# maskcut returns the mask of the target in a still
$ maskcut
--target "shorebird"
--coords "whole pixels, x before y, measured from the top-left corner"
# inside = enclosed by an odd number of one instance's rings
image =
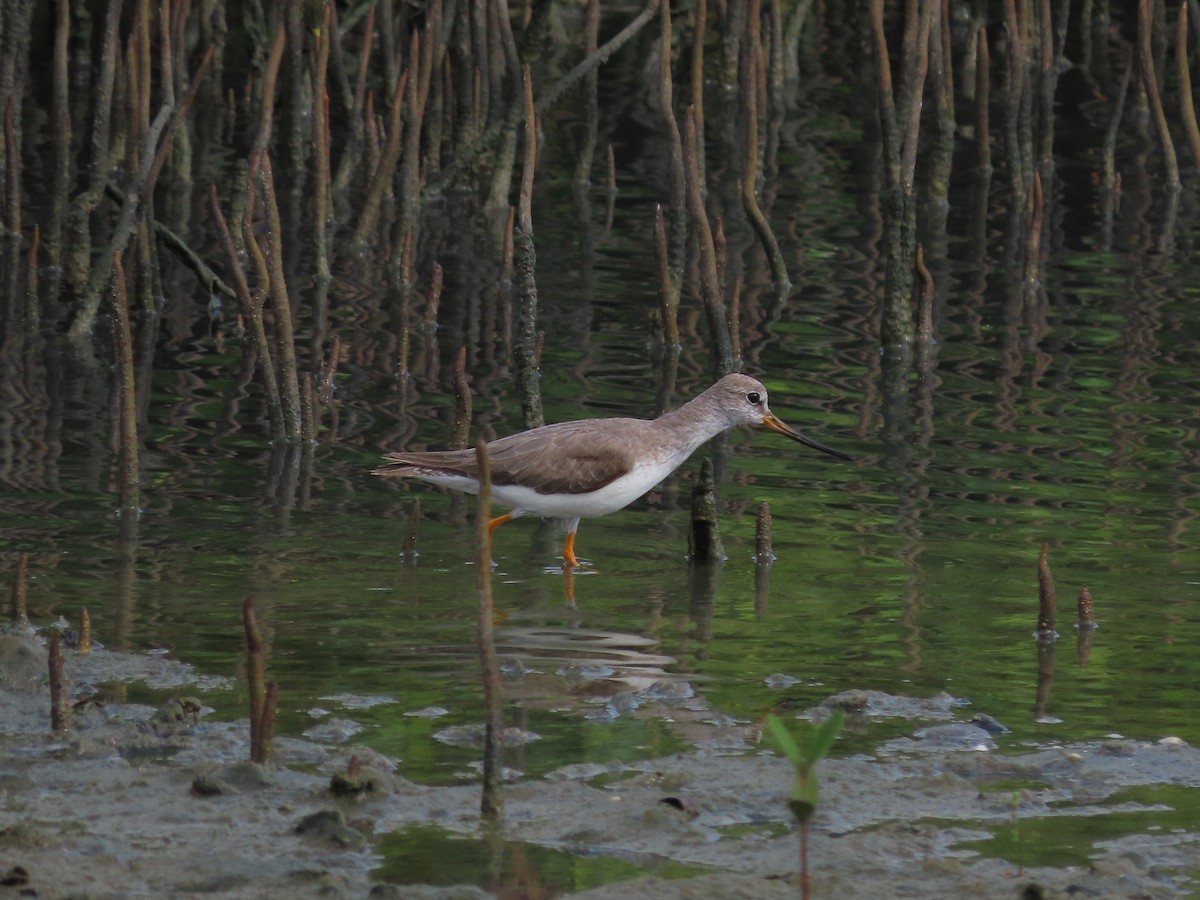
[[[630,418],[602,418],[545,425],[487,443],[494,501],[511,510],[489,521],[489,533],[512,519],[529,514],[565,520],[567,532],[562,556],[568,568],[580,565],[573,548],[580,518],[602,516],[621,510],[653,488],[679,467],[699,446],[724,431],[740,425],[760,425],[843,461],[855,458],[820,443],[789,427],[769,410],[767,390],[758,380],[743,374],[729,374],[684,405],[653,420]],[[375,475],[412,478],[471,494],[479,492],[479,473],[474,449],[443,451],[386,453],[387,464],[373,470]]]

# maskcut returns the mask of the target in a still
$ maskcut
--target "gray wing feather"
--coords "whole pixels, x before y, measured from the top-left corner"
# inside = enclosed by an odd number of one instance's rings
[[[499,439],[488,444],[488,454],[494,485],[520,484],[542,493],[584,493],[602,488],[630,470],[635,462],[633,442],[647,423],[636,418],[574,421],[547,426]],[[437,452],[393,452],[384,457],[389,463],[374,470],[374,474],[389,476],[454,475],[477,478],[479,473],[474,449]]]

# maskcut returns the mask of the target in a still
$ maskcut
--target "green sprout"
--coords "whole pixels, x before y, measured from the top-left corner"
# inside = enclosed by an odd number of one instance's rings
[[[802,749],[783,722],[773,714],[768,715],[768,728],[792,765],[795,773],[791,796],[788,802],[789,808],[800,826],[801,895],[807,899],[809,893],[807,854],[808,825],[816,811],[818,800],[818,781],[815,770],[817,762],[825,756],[832,746],[844,722],[844,713],[838,710],[816,728],[806,747]]]

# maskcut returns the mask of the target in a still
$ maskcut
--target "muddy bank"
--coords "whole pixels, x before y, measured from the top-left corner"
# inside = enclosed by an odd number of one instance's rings
[[[0,896],[77,897],[176,896],[241,897],[491,897],[477,884],[422,886],[379,883],[381,837],[432,824],[451,834],[478,837],[478,788],[419,786],[393,774],[391,762],[364,750],[312,741],[280,739],[280,768],[249,765],[247,725],[205,721],[205,695],[223,684],[168,659],[101,652],[82,658],[67,654],[68,675],[77,700],[98,683],[139,680],[172,689],[178,696],[156,709],[132,704],[81,705],[68,735],[49,736],[43,648],[26,638],[0,637],[0,855]],[[1200,788],[1200,753],[1179,741],[1108,740],[1003,756],[990,751],[994,722],[978,721],[947,697],[921,701],[859,691],[833,700],[858,716],[903,715],[913,718],[912,737],[881,744],[876,753],[822,763],[823,800],[809,852],[815,897],[1003,897],[1007,896],[1172,897],[1194,893],[1200,864],[1200,829],[1136,829],[1095,845],[1086,864],[1025,870],[962,845],[1025,822],[1152,810],[1120,796],[1127,788],[1152,785]],[[784,806],[791,776],[787,762],[755,745],[755,729],[714,719],[705,736],[691,723],[700,750],[615,768],[581,763],[507,787],[504,840],[647,864],[664,859],[696,867],[688,878],[637,877],[577,894],[587,898],[796,897],[797,844]],[[538,885],[525,881],[526,896],[552,896],[552,884]],[[350,766],[352,779],[331,790],[331,777]],[[493,883],[516,897],[522,889]]]

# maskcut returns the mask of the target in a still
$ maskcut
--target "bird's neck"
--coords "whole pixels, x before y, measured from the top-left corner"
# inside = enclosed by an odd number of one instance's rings
[[[730,427],[726,417],[713,407],[713,403],[707,394],[702,394],[680,407],[663,415],[657,420],[661,427],[683,437],[686,448],[685,458],[701,445]]]

